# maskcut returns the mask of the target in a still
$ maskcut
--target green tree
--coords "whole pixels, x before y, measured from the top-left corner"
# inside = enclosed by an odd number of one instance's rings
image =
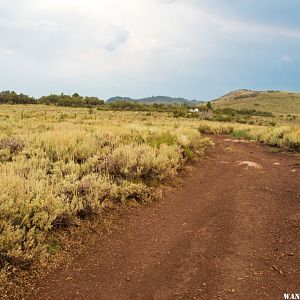
[[[209,110],[212,110],[212,105],[210,101],[209,102],[208,101],[206,105]]]

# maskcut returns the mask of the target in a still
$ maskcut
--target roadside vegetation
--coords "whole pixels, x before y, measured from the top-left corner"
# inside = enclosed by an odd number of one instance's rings
[[[143,203],[158,198],[157,188],[161,183],[173,177],[186,161],[201,154],[209,139],[200,137],[197,123],[186,119],[179,121],[162,113],[144,113],[107,111],[85,108],[64,108],[41,105],[21,106],[12,106],[2,105],[0,110],[0,266],[2,270],[13,267],[27,268],[35,260],[50,253],[53,249],[47,242],[48,235],[54,230],[71,226],[77,222],[96,214],[100,216],[103,209],[130,202]]]
[[[277,118],[270,112],[261,111],[253,109],[245,109],[221,108],[214,108],[208,101],[208,105],[204,105],[198,106],[199,112],[197,117],[202,120],[213,121],[226,122],[255,125],[274,126],[281,121]]]
[[[272,147],[278,147],[290,151],[300,152],[300,127],[295,125],[289,126],[290,125],[280,126],[266,126],[248,125],[232,123],[216,122],[200,122],[199,129],[200,133],[215,134],[226,134],[230,135],[235,139],[243,139],[259,141],[271,146]]]

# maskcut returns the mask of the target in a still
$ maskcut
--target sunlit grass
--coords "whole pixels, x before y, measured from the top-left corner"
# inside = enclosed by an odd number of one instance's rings
[[[197,122],[189,120],[175,120],[166,114],[134,112],[106,112],[81,108],[59,108],[47,106],[6,106],[0,106],[0,234],[0,253],[1,267],[8,263],[15,265],[29,263],[52,248],[46,245],[47,234],[55,228],[68,226],[76,219],[83,219],[92,214],[98,214],[108,202],[114,205],[131,201],[146,202],[157,197],[151,185],[174,176],[187,159],[196,156],[201,152],[207,140],[201,138],[198,129]]]
[[[223,97],[221,97],[219,101],[213,102],[213,107],[220,107],[222,108],[229,107],[237,109],[253,109],[263,111],[271,112],[278,115],[283,114],[286,119],[291,119],[295,116],[300,119],[300,93],[279,92],[275,91],[265,92],[258,92],[240,90],[229,94]]]

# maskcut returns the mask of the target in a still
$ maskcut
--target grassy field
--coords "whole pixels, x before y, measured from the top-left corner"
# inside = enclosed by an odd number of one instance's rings
[[[244,90],[240,90],[228,94],[212,102],[214,107],[224,108],[229,107],[237,109],[253,109],[263,111],[271,112],[278,115],[295,115],[299,117],[300,113],[300,93],[279,92],[275,91],[265,92],[259,92]]]
[[[47,254],[49,248],[46,241],[48,231],[68,226],[78,219],[84,219],[92,214],[101,212],[102,209],[116,204],[136,201],[141,203],[156,198],[154,186],[175,175],[184,162],[202,152],[207,140],[200,137],[196,122],[188,120],[175,120],[164,114],[135,112],[105,112],[94,110],[77,108],[71,109],[32,105],[30,106],[0,106],[0,246],[0,266],[4,268],[6,264],[21,265],[28,264],[42,254]]]
[[[68,108],[38,105],[0,105],[0,267],[3,271],[9,266],[19,267],[29,265],[40,257],[47,256],[52,250],[47,238],[54,230],[64,228],[76,224],[76,220],[84,220],[90,216],[99,214],[103,209],[112,208],[120,204],[148,202],[158,197],[158,188],[161,183],[175,176],[186,161],[202,154],[206,145],[210,144],[209,138],[201,138],[201,133],[229,134],[234,138],[254,139],[275,147],[279,147],[292,151],[300,151],[300,127],[295,125],[291,126],[262,126],[220,122],[202,121],[196,118],[174,118],[173,114],[150,112],[131,112],[101,111],[89,108]]]

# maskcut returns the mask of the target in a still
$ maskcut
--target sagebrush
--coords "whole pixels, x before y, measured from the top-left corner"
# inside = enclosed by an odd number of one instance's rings
[[[75,219],[83,219],[92,214],[100,213],[102,209],[108,205],[132,201],[145,202],[157,197],[153,186],[165,179],[175,175],[178,170],[187,159],[202,151],[205,141],[200,135],[196,123],[186,120],[178,122],[164,114],[150,114],[141,113],[92,111],[82,108],[59,108],[43,106],[0,106],[0,115],[0,253],[1,267],[8,265],[27,265],[42,254],[47,252],[47,235],[52,230],[73,224]]]

